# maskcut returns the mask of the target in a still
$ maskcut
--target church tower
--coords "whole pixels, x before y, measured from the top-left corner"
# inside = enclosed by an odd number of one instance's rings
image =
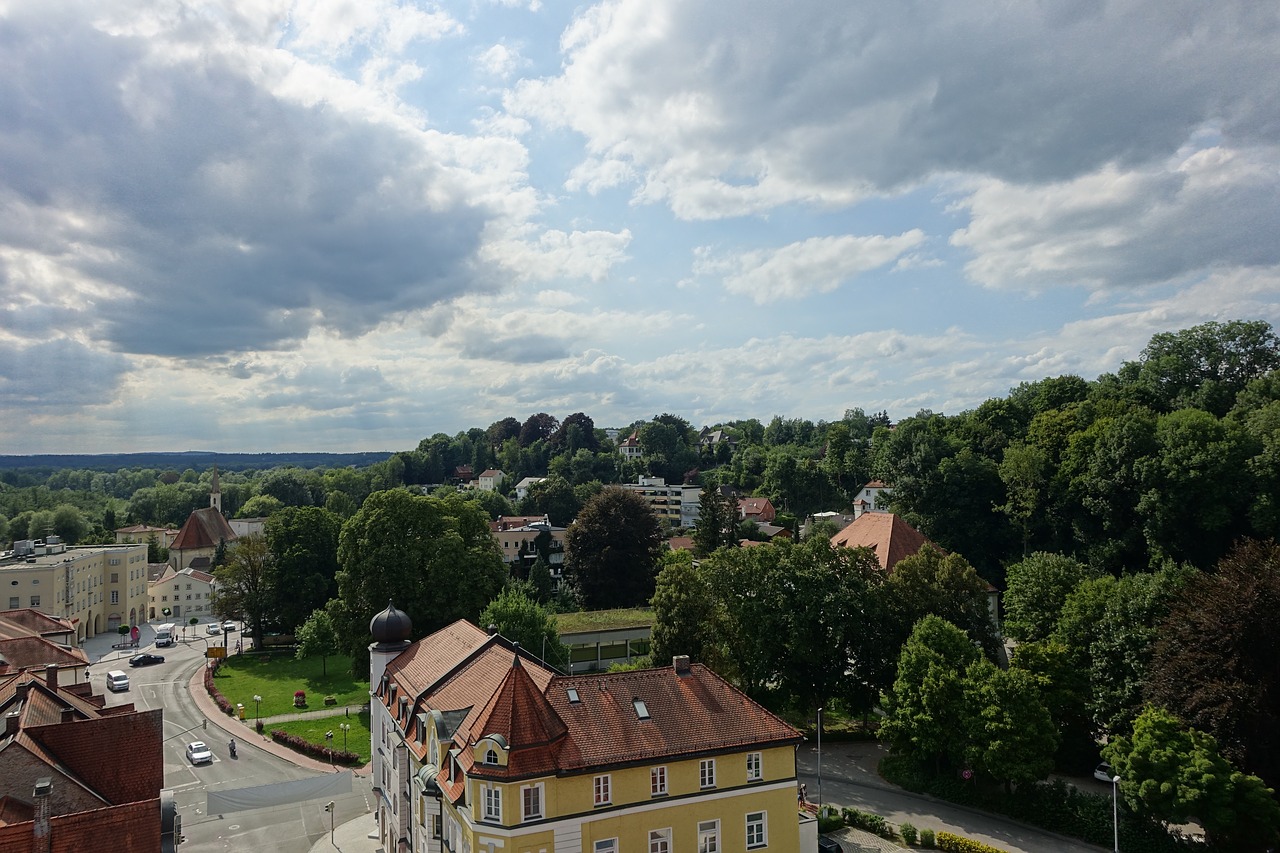
[[[219,478],[217,468],[215,463],[213,470],[211,483],[210,506],[221,513],[222,509],[221,504],[221,498]]]

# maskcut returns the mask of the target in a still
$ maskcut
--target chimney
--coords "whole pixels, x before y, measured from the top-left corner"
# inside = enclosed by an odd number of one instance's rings
[[[673,657],[673,667],[674,671],[677,676],[684,676],[690,674],[690,659],[688,655],[677,655]]]
[[[52,789],[52,777],[39,777],[36,782],[33,792],[36,807],[35,824],[33,833],[36,853],[47,853],[51,847],[50,822],[50,804],[49,799]]]
[[[59,669],[56,664],[48,664],[45,669],[46,683],[50,689],[56,691],[58,687],[58,675]]]
[[[15,695],[18,701],[25,702],[27,697],[30,686],[30,682],[24,680],[15,686]]]
[[[20,712],[14,711],[7,714],[5,718],[4,737],[8,738],[16,735],[20,727]]]
[[[69,706],[61,710],[61,714],[60,723],[69,723],[75,721],[75,710]]]

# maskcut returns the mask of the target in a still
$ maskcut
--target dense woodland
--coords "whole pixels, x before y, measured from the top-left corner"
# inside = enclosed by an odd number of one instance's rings
[[[231,515],[269,517],[265,537],[240,541],[219,557],[224,609],[246,617],[254,633],[296,630],[309,645],[340,644],[362,659],[369,616],[394,598],[422,635],[460,617],[492,621],[551,660],[564,660],[548,610],[650,604],[655,608],[654,661],[685,652],[710,664],[769,706],[802,716],[822,705],[883,722],[881,734],[924,772],[943,778],[964,766],[992,785],[1024,786],[1053,770],[1091,767],[1104,743],[1135,816],[1157,822],[1198,817],[1222,849],[1252,849],[1275,838],[1280,808],[1265,786],[1280,784],[1280,628],[1280,359],[1280,340],[1265,322],[1229,322],[1156,335],[1138,359],[1093,380],[1066,375],[1030,382],[954,416],[924,410],[899,422],[854,408],[832,422],[775,417],[707,425],[732,439],[703,446],[698,429],[675,414],[623,426],[620,439],[637,432],[644,460],[627,463],[588,415],[510,417],[451,436],[440,433],[367,466],[225,470],[221,474],[222,507]],[[0,534],[17,539],[57,533],[71,542],[110,541],[112,528],[129,523],[176,525],[209,500],[209,470],[67,468],[47,473],[12,469],[0,474]],[[892,507],[940,547],[904,561],[887,578],[867,552],[830,547],[828,528],[815,525],[803,541],[742,549],[733,505],[718,486],[770,498],[793,529],[811,512],[844,509],[872,478],[892,486]],[[510,579],[488,532],[488,519],[513,513],[542,515],[566,527],[565,590],[552,591],[544,552],[526,577]],[[704,486],[695,553],[663,553],[664,530],[637,496],[612,487],[646,474]],[[459,492],[452,484],[459,465],[505,472],[507,493]],[[1017,642],[1010,662],[985,610],[989,582],[1005,592],[1003,634]],[[516,503],[513,485],[528,475],[548,478]]]

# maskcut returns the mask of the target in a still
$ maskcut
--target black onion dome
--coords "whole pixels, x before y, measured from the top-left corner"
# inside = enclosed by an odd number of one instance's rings
[[[370,632],[375,643],[384,644],[393,644],[410,641],[412,633],[412,624],[408,615],[389,602],[387,608],[373,617],[370,623]]]

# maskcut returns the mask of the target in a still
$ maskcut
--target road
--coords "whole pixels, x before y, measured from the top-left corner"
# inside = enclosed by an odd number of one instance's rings
[[[821,794],[817,776],[817,748],[812,742],[804,742],[797,753],[797,773],[808,788],[810,801],[841,806],[851,806],[878,814],[895,825],[910,821],[916,827],[956,833],[1013,853],[1096,853],[1104,849],[1025,826],[993,815],[966,809],[912,794],[887,783],[874,772],[879,760],[886,752],[879,744],[823,744]]]
[[[240,853],[309,853],[313,844],[329,832],[331,816],[323,810],[324,800],[217,816],[205,813],[207,791],[241,788],[312,777],[318,774],[254,746],[252,730],[245,728],[246,737],[236,735],[238,759],[231,759],[226,748],[230,735],[214,722],[208,723],[187,691],[192,674],[204,663],[205,639],[201,637],[160,650],[145,644],[148,637],[145,626],[142,647],[125,651],[110,650],[110,639],[95,638],[84,644],[91,661],[91,679],[96,691],[106,696],[108,706],[131,703],[140,710],[163,708],[165,785],[174,792],[186,841],[178,848],[185,853],[212,853],[219,850]],[[374,805],[369,778],[356,776],[352,794],[337,797],[334,819],[338,825],[370,813]],[[185,745],[192,740],[202,740],[213,748],[214,763],[194,767],[185,759]],[[130,674],[131,690],[114,694],[105,689],[105,673],[118,668]],[[140,651],[165,655],[165,663],[142,667],[129,667],[127,657]],[[209,637],[209,641],[220,646],[221,637]]]

